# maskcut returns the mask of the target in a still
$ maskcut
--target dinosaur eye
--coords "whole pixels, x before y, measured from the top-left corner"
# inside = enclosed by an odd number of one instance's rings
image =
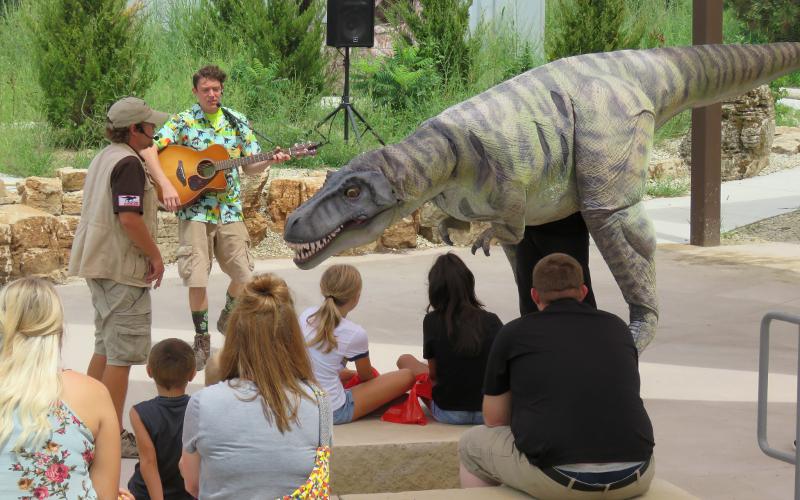
[[[360,189],[356,187],[350,187],[352,188],[348,188],[345,192],[345,196],[350,199],[355,199],[356,197],[357,199],[360,194]]]

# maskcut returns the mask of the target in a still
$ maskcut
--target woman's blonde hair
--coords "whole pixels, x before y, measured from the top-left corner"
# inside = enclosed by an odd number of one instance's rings
[[[59,401],[62,390],[60,367],[60,350],[63,331],[63,308],[53,285],[44,280],[36,278],[23,278],[12,282],[0,291],[0,333],[2,340],[0,351],[0,448],[4,447],[11,435],[15,414],[21,426],[21,431],[12,449],[41,447],[52,431],[48,418],[51,408]]]
[[[362,281],[360,273],[354,266],[346,264],[335,264],[326,269],[321,278],[320,288],[324,301],[320,308],[307,319],[308,323],[316,329],[316,336],[309,342],[309,346],[319,345],[323,352],[328,353],[339,346],[333,332],[341,321],[342,317],[338,308],[348,303],[360,294],[362,286]]]
[[[296,315],[289,289],[284,280],[273,274],[263,274],[256,277],[247,284],[238,298],[227,325],[225,343],[219,358],[219,379],[224,381],[238,378],[252,381],[263,399],[262,405],[264,414],[268,421],[274,422],[281,433],[290,429],[290,423],[298,423],[298,411],[301,398],[312,399],[303,381],[314,382],[313,372]]]

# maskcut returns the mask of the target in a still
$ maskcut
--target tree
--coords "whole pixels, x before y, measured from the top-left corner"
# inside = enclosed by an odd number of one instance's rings
[[[327,65],[327,59],[322,50],[324,35],[322,20],[324,12],[323,0],[203,0],[203,4],[209,7],[216,15],[217,39],[233,39],[240,46],[251,48],[253,56],[265,66],[277,64],[279,76],[293,79],[310,91],[320,91],[326,83],[325,72]]]
[[[144,42],[142,8],[140,3],[126,8],[126,0],[43,0],[33,22],[35,63],[39,83],[43,90],[44,110],[48,121],[57,131],[56,142],[67,146],[79,148],[98,144],[102,138],[102,130],[105,124],[105,113],[109,105],[119,98],[128,95],[142,95],[153,81],[148,62],[148,50]]]
[[[630,13],[627,0],[555,0],[552,11],[548,13],[545,46],[546,55],[550,61],[564,57],[580,54],[602,52],[639,47],[646,30],[646,20],[639,15],[636,20]]]
[[[419,48],[419,58],[431,58],[435,63],[438,70],[446,82],[463,83],[468,81],[479,42],[469,36],[469,11],[473,0],[419,0],[420,10],[416,12],[410,2],[396,2],[386,13],[395,25],[403,23],[407,26],[409,33]],[[407,43],[413,41],[406,39]]]
[[[796,22],[800,14],[800,4],[795,0],[730,0],[729,4],[735,14],[747,27],[753,42],[773,42],[796,41],[800,38],[800,25]]]

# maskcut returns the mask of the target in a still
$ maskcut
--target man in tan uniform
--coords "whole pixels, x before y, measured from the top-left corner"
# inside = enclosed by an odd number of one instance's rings
[[[130,458],[138,455],[133,434],[122,428],[122,413],[127,391],[131,365],[145,364],[150,347],[151,335],[151,306],[149,289],[159,287],[164,271],[163,259],[155,242],[157,203],[153,186],[147,176],[139,151],[151,147],[154,130],[167,120],[168,115],[151,109],[140,98],[126,97],[113,104],[107,114],[106,134],[112,143],[98,153],[90,165],[85,183],[82,212],[71,252],[69,274],[85,278],[90,289],[95,313],[95,351],[87,370],[88,375],[103,382],[110,392],[120,424],[123,457]]]

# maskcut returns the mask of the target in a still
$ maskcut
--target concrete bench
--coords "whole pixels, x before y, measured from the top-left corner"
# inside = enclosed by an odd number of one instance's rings
[[[469,489],[459,489],[457,448],[459,437],[471,427],[440,424],[430,419],[426,426],[394,424],[380,421],[377,416],[372,416],[350,424],[334,426],[331,480],[333,493],[343,500],[369,499],[394,500],[461,498],[487,498],[508,499],[530,498],[522,493],[507,487]],[[691,499],[696,497],[665,481],[656,478],[647,494],[641,498],[656,500]]]
[[[528,495],[508,487],[500,486],[488,488],[456,489],[446,489],[396,492],[392,493],[346,494],[338,496],[339,500],[442,500],[456,498],[467,500],[482,500],[486,499],[499,500],[516,500],[531,499]],[[654,479],[648,492],[637,498],[645,500],[694,500],[698,498],[675,486],[663,480],[658,478]]]

